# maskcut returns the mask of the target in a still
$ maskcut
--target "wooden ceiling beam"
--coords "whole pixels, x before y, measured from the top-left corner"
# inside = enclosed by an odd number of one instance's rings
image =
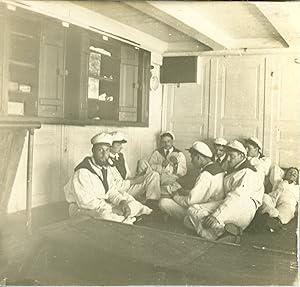
[[[233,40],[225,34],[223,30],[217,28],[207,21],[203,19],[200,19],[196,12],[188,4],[181,2],[176,2],[176,6],[165,1],[128,1],[126,4],[150,16],[155,18],[164,23],[176,29],[198,41],[214,50],[228,49],[233,48]]]
[[[285,12],[282,10],[287,6],[279,5],[277,4],[289,4],[287,3],[274,3],[262,2],[256,1],[258,2],[253,2],[253,3],[259,11],[269,22],[277,33],[277,35],[273,37],[277,39],[276,40],[280,41],[283,47],[287,48],[291,46],[291,40],[292,40],[288,33],[289,29],[290,29],[289,24],[284,21],[285,18],[282,17]]]

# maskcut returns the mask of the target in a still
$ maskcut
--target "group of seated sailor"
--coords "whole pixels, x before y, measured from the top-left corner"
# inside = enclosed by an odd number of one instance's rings
[[[295,215],[299,198],[299,172],[297,168],[291,167],[284,172],[280,167],[262,154],[262,144],[256,137],[250,137],[243,142],[236,140],[229,142],[222,138],[215,139],[214,144],[215,150],[214,154],[208,145],[201,141],[196,141],[187,149],[191,157],[191,162],[197,173],[193,178],[188,175],[185,154],[174,146],[175,136],[171,131],[165,131],[160,136],[160,147],[154,151],[148,160],[142,159],[137,162],[137,167],[134,175],[129,170],[125,156],[121,151],[127,141],[121,132],[103,133],[96,134],[91,140],[92,148],[92,155],[85,158],[75,167],[73,175],[65,187],[65,193],[66,199],[69,204],[69,213],[71,217],[85,216],[132,224],[143,215],[149,215],[153,212],[163,212],[165,218],[172,217],[197,233],[200,237],[211,240],[216,240],[224,234],[229,233],[239,235],[247,228],[257,214],[262,215],[272,227],[279,227],[289,222]],[[192,184],[186,185],[187,180]]]

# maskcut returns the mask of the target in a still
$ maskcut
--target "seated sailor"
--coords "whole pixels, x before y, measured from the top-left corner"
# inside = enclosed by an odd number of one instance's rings
[[[228,170],[227,169],[227,165],[228,161],[227,162],[226,146],[228,142],[223,138],[216,138],[214,141],[215,153],[213,157],[213,160],[219,164],[224,171]]]
[[[269,181],[274,188],[276,184],[280,182],[284,173],[282,169],[277,165],[272,163],[271,159],[262,154],[262,143],[255,137],[249,137],[245,142],[245,144],[247,152],[248,159],[253,166],[254,166],[261,175],[265,185],[267,187]]]
[[[118,191],[131,182],[117,181],[114,176],[114,168],[109,166],[108,161],[112,140],[111,134],[103,133],[95,135],[91,140],[92,146],[92,157],[86,157],[81,163],[76,166],[74,173],[64,188],[66,199],[69,204],[69,213],[71,217],[80,215],[109,220],[128,223],[132,223],[137,219],[134,217],[144,214],[150,214],[152,210],[138,202],[133,197],[127,194]],[[132,183],[136,183],[143,180],[141,176]]]
[[[200,172],[200,173],[193,188],[184,195],[175,194],[172,198],[162,198],[159,203],[159,206],[161,210],[171,216],[182,220],[186,215],[188,207],[195,204],[206,203],[206,202],[220,200],[224,198],[223,185],[224,172],[218,163],[212,161],[212,157],[213,155],[209,147],[203,142],[198,141],[193,143],[192,147],[188,149],[190,153],[192,163]]]
[[[152,170],[156,171],[160,174],[161,186],[161,190],[162,194],[170,194],[174,191],[181,188],[180,184],[176,182],[177,179],[183,176],[187,173],[186,160],[184,154],[173,145],[175,139],[175,135],[170,131],[167,131],[160,134],[160,143],[161,147],[155,150],[152,154],[149,160],[149,164]],[[170,167],[172,167],[172,172],[170,172]]]
[[[229,224],[243,230],[249,225],[255,215],[257,208],[261,205],[264,192],[264,188],[263,183],[255,168],[249,162],[246,158],[247,152],[243,145],[239,141],[235,140],[227,145],[228,163],[229,169],[224,179],[224,185],[225,199],[201,204],[195,204],[189,208],[184,222],[187,227],[195,229],[197,234],[206,239],[215,240],[225,232],[225,225]]]
[[[260,208],[259,213],[266,214],[270,217],[267,221],[274,221],[272,225],[280,227],[282,224],[286,224],[290,222],[290,220],[294,218],[297,209],[296,208],[299,201],[299,173],[298,169],[294,167],[290,167],[290,168],[286,170],[285,174],[282,180],[270,194],[264,194],[262,206]]]
[[[150,169],[146,169],[141,177],[143,181],[124,186],[124,190],[120,189],[119,191],[128,193],[138,200],[142,202],[146,202],[150,200],[158,200],[160,197],[160,178],[158,173]],[[125,155],[121,152],[123,148],[123,144],[127,142],[124,135],[120,132],[111,133],[113,141],[109,159],[110,165],[115,167],[117,173],[114,173],[116,180],[125,182],[132,181],[138,177],[131,177],[131,173],[128,167]]]

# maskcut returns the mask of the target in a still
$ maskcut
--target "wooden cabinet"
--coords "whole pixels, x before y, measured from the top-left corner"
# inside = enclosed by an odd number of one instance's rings
[[[120,121],[131,121],[136,122],[137,120],[138,92],[139,85],[138,78],[138,57],[139,55],[138,50],[133,47],[129,46],[122,45],[121,50],[121,60],[120,83],[119,118]]]
[[[66,76],[64,50],[65,52],[65,29],[59,22],[43,21],[41,34],[40,57],[40,62],[39,73],[40,83],[38,105],[38,116],[45,117],[63,118],[63,101],[65,77]]]
[[[65,28],[60,20],[24,10],[18,7],[15,11],[11,11],[0,5],[0,114],[4,116],[31,118],[38,118],[45,123],[58,123],[62,122],[80,124],[121,123],[143,125],[148,124],[148,107],[150,64],[150,53],[141,49],[125,44],[118,40],[72,25]]]
[[[87,49],[82,48],[88,46],[88,44],[85,44],[88,40],[80,29],[76,27],[69,27],[66,34],[66,50],[65,54],[66,60],[66,73],[65,82],[64,105],[64,117],[67,119],[86,119],[87,113],[87,100],[86,96],[87,86],[87,81],[80,80],[87,77],[87,67],[88,53]]]
[[[94,35],[91,35],[88,45],[88,75],[87,79],[88,83],[87,102],[88,100],[88,118],[98,120],[104,119],[105,120],[118,120],[119,100],[120,63],[120,45],[115,41],[111,39],[104,40],[96,39]]]
[[[138,122],[141,122],[148,125],[149,121],[149,106],[150,84],[150,79],[151,75],[150,71],[151,67],[151,53],[145,50],[140,50],[139,57],[139,62],[138,75],[139,73],[138,101],[137,118]]]
[[[37,108],[38,86],[39,54],[40,26],[38,21],[34,17],[30,19],[24,17],[20,15],[10,14],[7,19],[7,29],[8,53],[7,57],[8,63],[8,81],[7,85],[8,97],[8,102],[7,111],[9,115],[24,116],[37,116]]]

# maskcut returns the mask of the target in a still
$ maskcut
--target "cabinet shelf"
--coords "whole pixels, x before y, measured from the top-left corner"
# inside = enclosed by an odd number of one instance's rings
[[[30,93],[18,91],[8,91],[10,97],[11,96],[25,97],[29,97],[33,95],[33,94],[31,91]]]
[[[117,81],[114,79],[107,78],[103,77],[99,77],[99,80],[102,81],[114,83]]]
[[[100,82],[102,81],[104,82],[117,83],[117,80],[115,79],[105,78],[107,77],[96,76],[92,74],[89,74],[89,77],[99,80]]]
[[[10,31],[11,35],[25,38],[32,40],[37,40],[36,37],[30,34],[28,34],[16,31]]]
[[[13,65],[20,66],[27,68],[35,69],[33,68],[35,68],[35,64],[24,62],[13,60],[9,60],[9,63]]]

